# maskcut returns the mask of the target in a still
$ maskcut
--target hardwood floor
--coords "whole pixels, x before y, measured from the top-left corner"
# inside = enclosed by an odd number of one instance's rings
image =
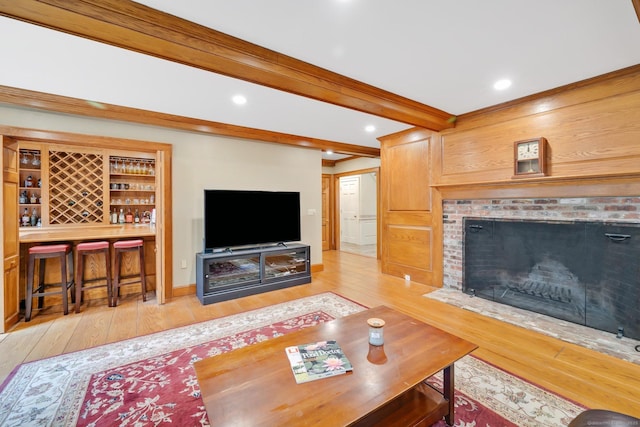
[[[640,417],[640,365],[627,362],[540,334],[421,296],[433,290],[430,286],[406,282],[402,279],[381,274],[379,262],[373,258],[341,252],[323,252],[324,271],[314,274],[310,284],[214,304],[202,306],[194,295],[175,298],[163,305],[157,305],[153,299],[143,303],[141,297],[134,295],[125,297],[116,308],[109,308],[104,301],[91,301],[79,314],[71,313],[65,317],[56,309],[34,314],[32,321],[26,324],[22,321],[7,334],[0,334],[0,381],[4,381],[14,367],[24,362],[69,352],[265,306],[304,296],[331,291],[370,307],[384,304],[480,345],[475,355],[508,371],[588,407],[608,409]]]
[[[377,255],[377,244],[361,245],[344,242],[341,242],[339,251],[346,252],[353,254],[361,255],[375,258]]]

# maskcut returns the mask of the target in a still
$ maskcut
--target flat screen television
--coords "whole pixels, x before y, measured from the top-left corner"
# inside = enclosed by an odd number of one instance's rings
[[[253,246],[301,241],[300,204],[300,192],[269,191],[226,190],[204,189],[204,242],[205,250],[224,249],[241,246]]]

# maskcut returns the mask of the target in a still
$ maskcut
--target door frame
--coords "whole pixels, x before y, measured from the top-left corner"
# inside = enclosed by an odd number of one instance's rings
[[[380,167],[375,167],[345,172],[333,175],[334,179],[333,184],[334,193],[333,202],[334,207],[333,226],[335,246],[335,250],[340,250],[340,195],[338,190],[340,177],[344,177],[372,173],[376,173],[376,259],[380,259],[381,251],[381,232],[380,209]]]
[[[323,182],[326,179],[328,183],[328,194],[327,198],[326,203],[328,203],[327,210],[327,218],[326,216],[327,225],[326,225],[329,230],[329,236],[328,247],[325,249],[324,244],[324,238],[323,241],[323,250],[334,250],[336,249],[335,239],[334,224],[335,207],[334,200],[334,184],[335,182],[332,174],[323,173],[322,178]],[[324,203],[325,203],[324,193],[322,197],[323,209],[323,213],[325,209]],[[322,217],[322,221],[326,220]]]

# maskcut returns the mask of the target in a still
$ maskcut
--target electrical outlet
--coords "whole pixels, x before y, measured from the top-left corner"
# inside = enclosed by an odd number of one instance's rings
[[[182,259],[181,262],[181,267],[182,269],[186,269],[187,267],[187,261],[184,259]]]
[[[410,281],[411,280],[411,276],[409,274],[405,274],[404,277],[404,278],[406,281]]]

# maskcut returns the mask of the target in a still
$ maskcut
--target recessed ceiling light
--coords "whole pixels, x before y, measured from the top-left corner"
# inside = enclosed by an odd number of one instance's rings
[[[98,102],[94,101],[87,100],[86,102],[91,106],[95,108],[102,109],[106,109],[105,105],[102,104]]]
[[[328,155],[332,155],[333,153],[333,151],[329,150],[327,150],[326,153]]]
[[[497,90],[504,90],[510,87],[512,83],[511,80],[507,79],[502,79],[495,82],[493,87]]]
[[[365,131],[370,133],[375,131],[376,129],[377,128],[373,125],[368,125],[365,127]]]
[[[242,105],[246,104],[247,100],[245,96],[241,95],[234,95],[232,99],[234,103],[238,105]]]

